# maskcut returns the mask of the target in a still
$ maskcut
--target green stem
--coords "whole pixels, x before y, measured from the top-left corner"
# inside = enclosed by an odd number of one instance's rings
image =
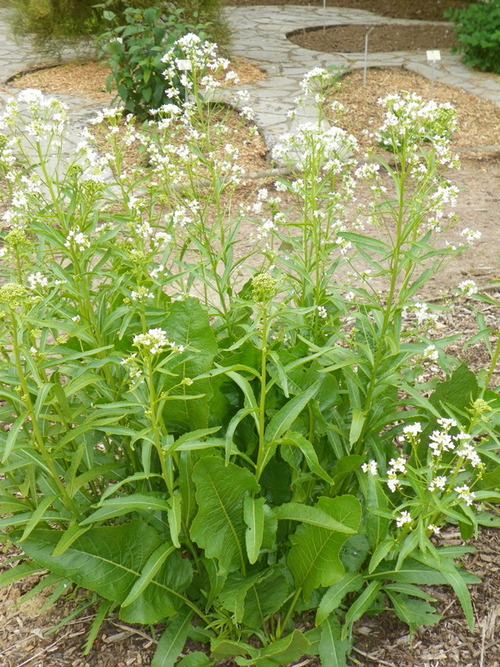
[[[163,401],[158,408],[158,401],[154,384],[153,371],[153,364],[150,356],[148,355],[146,364],[147,368],[147,382],[149,398],[149,416],[151,423],[153,434],[153,442],[159,458],[162,472],[162,475],[170,495],[173,495],[174,489],[173,471],[167,464],[165,454],[162,447],[162,435],[160,431],[157,412],[162,409]]]
[[[493,353],[490,365],[487,372],[481,394],[482,398],[487,390],[493,375],[499,361],[500,353],[500,331],[497,332],[497,340],[494,352]]]
[[[265,414],[267,386],[267,348],[268,326],[268,320],[267,303],[262,306],[262,322],[261,357],[260,391],[258,420],[259,422],[259,448],[256,469],[256,476],[258,481],[263,471],[265,463],[265,439],[264,435],[265,431]]]
[[[29,419],[32,425],[34,438],[39,451],[45,464],[50,472],[53,480],[61,495],[61,499],[64,505],[73,516],[79,517],[79,513],[72,499],[69,495],[66,488],[61,480],[53,459],[45,445],[44,438],[40,430],[37,418],[36,418],[28,384],[22,365],[21,353],[19,344],[16,317],[12,310],[10,314],[13,334],[13,348],[16,368]]]
[[[277,640],[281,637],[295,609],[298,600],[302,592],[302,588],[300,586],[296,591],[292,599],[291,603],[287,612],[283,620],[279,622],[277,633]]]
[[[389,289],[385,305],[382,323],[378,337],[378,343],[374,358],[370,380],[365,398],[364,407],[364,413],[367,414],[371,406],[373,395],[377,382],[378,371],[384,357],[386,349],[386,334],[393,317],[394,312],[393,307],[397,286],[397,282],[400,270],[401,250],[403,242],[404,210],[404,199],[405,189],[406,173],[403,169],[399,176],[399,188],[398,207],[396,219],[396,238],[391,257],[389,269],[390,275],[390,280]],[[363,451],[363,436],[368,426],[368,419],[366,419],[354,453],[359,454]]]

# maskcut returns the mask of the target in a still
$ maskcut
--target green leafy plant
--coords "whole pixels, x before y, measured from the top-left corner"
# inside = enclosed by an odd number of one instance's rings
[[[275,155],[290,165],[291,175],[234,203],[244,172],[209,95],[216,84],[198,64],[211,50],[193,39],[175,44],[193,57],[185,71],[186,100],[177,91],[141,132],[120,108],[99,113],[107,144],[100,157],[93,148],[91,130],[70,160],[63,157],[61,142],[68,126],[64,106],[33,91],[22,92],[1,118],[0,174],[5,182],[6,229],[2,237],[0,419],[11,426],[0,434],[0,529],[24,553],[23,561],[0,576],[1,585],[37,572],[47,572],[38,589],[55,585],[56,598],[70,583],[91,591],[100,602],[84,651],[89,652],[103,620],[110,612],[131,623],[166,624],[151,665],[209,665],[230,657],[239,665],[278,666],[315,654],[323,664],[347,665],[354,623],[365,613],[390,607],[411,629],[439,621],[427,584],[449,585],[456,592],[470,626],[474,620],[467,585],[479,581],[459,566],[467,547],[438,546],[435,535],[446,522],[457,523],[466,538],[494,515],[487,511],[498,499],[498,391],[490,386],[499,352],[483,327],[477,336],[488,337],[492,363],[478,379],[448,353],[432,328],[437,314],[418,299],[419,290],[443,263],[459,255],[478,235],[467,227],[453,246],[434,240],[457,193],[446,178],[452,159],[448,144],[453,118],[416,98],[382,101],[389,109],[379,137],[391,143],[393,162],[357,163],[355,139],[339,129],[308,125],[282,138]],[[346,212],[359,180],[368,182],[374,199],[352,223]],[[135,143],[143,148],[148,168],[125,165],[124,150]],[[205,643],[206,651],[179,657],[188,638]],[[178,56],[167,55],[168,71],[175,75]],[[338,272],[346,266],[354,275],[348,286]],[[429,119],[424,134],[414,129],[423,115]],[[393,120],[397,103],[409,109]],[[446,379],[429,370],[437,361]]]
[[[126,111],[133,114],[142,121],[150,118],[149,109],[156,109],[169,99],[166,88],[166,82],[163,74],[165,69],[162,57],[177,40],[190,31],[201,32],[204,28],[199,25],[188,25],[181,20],[182,10],[170,10],[166,17],[161,7],[150,7],[143,10],[128,7],[124,13],[125,24],[114,27],[100,38],[112,72],[107,83],[109,90],[115,90]],[[103,16],[107,20],[115,24],[117,17],[114,12],[105,9]],[[184,87],[178,75],[171,85],[177,90],[184,91]]]
[[[80,51],[82,57],[88,57],[93,54],[95,42],[110,24],[104,13],[111,12],[114,16],[111,24],[113,28],[126,23],[125,17],[128,10],[132,8],[139,12],[154,7],[161,8],[165,17],[172,11],[180,16],[186,25],[210,25],[210,37],[222,45],[228,42],[228,29],[221,11],[221,0],[193,0],[170,3],[159,3],[154,0],[106,0],[102,2],[90,2],[86,0],[9,0],[9,6],[12,10],[10,22],[15,35],[30,38],[35,48],[48,55],[60,58],[64,48],[69,47]]]
[[[500,0],[489,0],[485,2],[472,3],[461,9],[450,10],[447,15],[455,24],[454,28],[456,37],[459,43],[455,50],[463,54],[463,62],[472,67],[484,71],[500,73]]]

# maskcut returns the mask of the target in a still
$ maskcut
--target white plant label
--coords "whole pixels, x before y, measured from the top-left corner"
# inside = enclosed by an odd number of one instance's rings
[[[442,60],[441,59],[441,55],[440,50],[427,50],[426,55],[427,53],[427,60],[429,61],[433,61],[433,62]]]

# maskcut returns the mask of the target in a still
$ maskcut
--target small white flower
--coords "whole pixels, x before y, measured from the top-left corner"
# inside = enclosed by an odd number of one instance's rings
[[[391,467],[387,474],[392,474],[396,472],[400,472],[404,474],[406,471],[406,457],[401,456],[396,459],[392,459],[388,462]]]
[[[478,289],[476,283],[472,280],[465,280],[458,284],[458,287],[462,294],[466,296],[472,296],[477,293]]]
[[[451,435],[445,431],[434,430],[429,439],[429,446],[433,451],[434,455],[438,456],[440,454],[444,451],[452,451],[455,447],[455,443]]]
[[[439,358],[439,354],[437,349],[435,345],[431,344],[424,349],[422,355],[424,359],[427,359],[431,361],[435,361]]]
[[[442,490],[444,490],[446,486],[447,480],[448,479],[444,476],[436,476],[431,482],[428,487],[428,491],[433,491],[437,489]]]
[[[328,315],[327,311],[325,307],[321,305],[318,305],[317,308],[318,316],[323,319],[326,319]]]
[[[396,524],[398,528],[402,527],[406,524],[410,524],[412,522],[412,518],[409,512],[405,510],[400,513],[399,517],[396,518]]]
[[[456,420],[452,418],[438,418],[437,421],[438,424],[447,431],[454,427],[457,427],[458,425]]]
[[[471,492],[469,486],[465,484],[464,485],[455,487],[454,490],[458,495],[460,499],[465,501],[468,506],[472,506],[475,496],[474,492]]]
[[[429,524],[427,527],[428,530],[432,533],[436,535],[439,535],[441,531],[441,528],[438,526],[433,524]]]
[[[473,230],[469,228],[465,227],[460,233],[461,236],[465,238],[468,243],[471,244],[476,240],[480,239],[482,235],[480,231],[478,230]]]
[[[29,289],[34,290],[40,288],[47,287],[49,283],[47,277],[42,274],[39,270],[38,272],[30,274],[27,279],[28,283]]]
[[[403,433],[408,436],[411,437],[417,437],[422,431],[422,426],[419,422],[415,422],[415,423],[407,425],[403,428]]]
[[[378,468],[377,463],[374,459],[369,461],[362,464],[362,471],[369,474],[375,476],[378,472]]]
[[[387,485],[390,491],[393,493],[398,490],[401,486],[401,482],[398,480],[396,476],[392,476],[394,477],[389,477],[387,481]]]

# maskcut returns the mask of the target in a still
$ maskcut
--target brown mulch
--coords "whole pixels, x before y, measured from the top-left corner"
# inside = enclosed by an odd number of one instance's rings
[[[15,77],[9,82],[11,86],[21,89],[30,88],[36,88],[50,94],[72,94],[82,96],[106,104],[112,101],[114,95],[108,92],[106,88],[106,81],[111,72],[110,67],[99,62],[92,61],[81,63],[70,63],[53,67],[39,68],[33,71],[27,72]],[[230,69],[236,72],[239,78],[239,85],[244,85],[258,81],[265,77],[265,73],[254,64],[242,57],[237,57],[232,60]]]

